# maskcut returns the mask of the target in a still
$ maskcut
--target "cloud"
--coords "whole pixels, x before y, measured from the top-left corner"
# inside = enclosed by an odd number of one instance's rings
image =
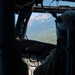
[[[41,14],[34,19],[36,20],[41,20],[50,18],[50,15],[48,14]]]
[[[43,22],[47,19],[51,17],[51,15],[49,14],[44,13],[40,13],[40,14],[33,16],[32,15],[28,23],[28,26],[31,26],[33,22],[38,21]]]

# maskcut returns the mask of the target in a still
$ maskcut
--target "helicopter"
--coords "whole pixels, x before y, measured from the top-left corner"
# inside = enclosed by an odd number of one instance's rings
[[[8,4],[6,0],[0,0],[0,10],[1,8],[0,15],[0,31],[1,29],[0,34],[0,75],[50,75],[57,75],[55,74],[62,75],[75,75],[75,71],[74,73],[75,67],[75,60],[74,62],[75,53],[74,55],[75,51],[74,45],[75,39],[75,34],[74,36],[75,31],[74,27],[75,21],[75,7],[64,7],[64,10],[61,6],[59,9],[59,13],[60,12],[63,14],[60,16],[57,15],[58,11],[58,7],[44,6],[43,5],[43,0],[17,0],[13,1],[13,0],[10,1],[8,0]],[[26,33],[28,22],[32,13],[33,12],[41,12],[53,14],[51,15],[56,18],[55,23],[56,23],[57,39],[57,45],[50,44],[44,43],[37,41],[26,39],[25,40],[26,34]],[[47,63],[44,71],[41,69],[39,69],[35,68],[38,66],[39,68],[42,64],[42,62],[40,66],[39,63],[40,61],[45,60],[45,59],[49,54],[51,58],[53,56],[52,60],[50,59],[51,62],[49,62]],[[19,15],[16,26],[15,27],[14,20],[14,13],[17,13]],[[28,70],[30,70],[29,67],[31,66],[28,66],[31,65],[32,68],[33,67],[35,67],[34,74],[33,73],[29,74]],[[74,0],[63,0],[61,1],[66,1],[75,2]],[[22,61],[27,59],[28,60],[27,64],[26,62]],[[35,64],[37,63],[36,67],[35,65],[32,66],[32,63],[34,64]],[[69,8],[73,9],[67,11],[67,9],[71,9]],[[57,2],[61,0],[56,0]],[[41,6],[38,5],[41,4]],[[40,72],[38,71],[41,70]],[[52,52],[52,56],[51,54]],[[48,66],[48,70],[47,68]],[[29,64],[28,63],[31,63]]]

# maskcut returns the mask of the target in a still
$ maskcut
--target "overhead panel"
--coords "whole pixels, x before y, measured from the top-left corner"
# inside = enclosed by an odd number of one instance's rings
[[[44,6],[44,9],[48,11],[51,10],[55,12],[56,13],[62,13],[66,11],[68,9],[70,9],[75,10],[75,7],[64,6],[60,6],[59,8],[59,12],[58,9],[56,6],[49,6],[51,7],[47,6]],[[41,12],[42,14],[43,11],[41,6],[34,6],[33,8],[33,12]]]

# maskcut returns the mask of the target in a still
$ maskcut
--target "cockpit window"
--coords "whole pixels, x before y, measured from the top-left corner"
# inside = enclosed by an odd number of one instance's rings
[[[51,14],[43,13],[32,13],[30,20],[29,20],[26,34],[28,38],[28,39],[33,40],[39,41],[42,42],[56,44],[57,42],[56,31],[55,20],[52,16]]]

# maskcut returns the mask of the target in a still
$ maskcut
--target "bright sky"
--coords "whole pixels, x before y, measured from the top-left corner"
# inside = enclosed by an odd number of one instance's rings
[[[75,2],[63,1],[59,1],[59,5],[66,5],[75,6]],[[45,5],[49,5],[53,0],[44,0],[43,3]],[[50,5],[55,6],[56,4],[56,0],[54,0],[54,2]]]

